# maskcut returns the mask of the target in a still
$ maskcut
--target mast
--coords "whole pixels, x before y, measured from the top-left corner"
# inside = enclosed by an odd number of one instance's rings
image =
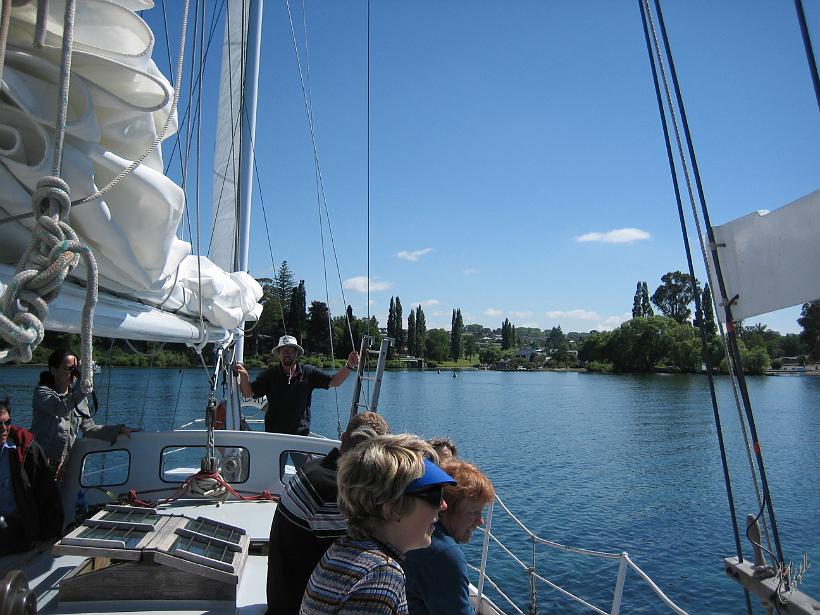
[[[235,254],[235,271],[248,271],[250,223],[252,202],[255,136],[262,23],[263,8],[264,0],[249,0],[246,57],[244,77],[244,92],[240,109],[241,147],[238,180],[239,221],[237,221],[238,249]],[[230,404],[231,411],[226,414],[226,429],[239,429],[241,421],[241,404]],[[244,337],[239,337],[235,345],[234,360],[242,361],[244,353]],[[244,329],[244,321],[240,327]]]
[[[259,65],[261,42],[262,18],[264,0],[250,0],[247,38],[245,84],[241,113],[241,148],[239,174],[239,222],[237,230],[239,235],[239,249],[236,255],[236,270],[248,271],[250,222],[252,199],[254,160],[254,148],[257,104]],[[237,361],[241,361],[244,353],[244,338],[240,337],[236,342],[235,357]]]

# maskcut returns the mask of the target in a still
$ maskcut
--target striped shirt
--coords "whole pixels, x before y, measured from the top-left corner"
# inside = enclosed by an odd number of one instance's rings
[[[287,485],[273,518],[269,543],[267,586],[268,615],[294,615],[298,613],[307,582],[320,559],[336,539],[346,534],[347,524],[336,505],[337,487],[336,479],[339,454],[339,449],[335,448],[323,459],[315,459],[305,463]]]
[[[323,556],[309,580],[301,606],[300,615],[346,615],[359,614],[388,615],[406,615],[408,611],[405,590],[405,576],[398,556],[387,547],[373,540],[354,540],[346,536],[337,540]]]

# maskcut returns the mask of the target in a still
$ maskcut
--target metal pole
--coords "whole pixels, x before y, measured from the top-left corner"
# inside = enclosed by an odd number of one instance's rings
[[[247,59],[245,73],[243,104],[241,110],[241,148],[238,184],[239,188],[239,245],[237,270],[248,271],[249,242],[253,184],[254,150],[258,88],[259,64],[261,50],[262,28],[263,0],[250,0],[249,9],[246,55]],[[244,337],[237,339],[235,355],[237,361],[243,361]],[[238,424],[239,418],[233,416],[234,425]]]
[[[477,590],[477,611],[479,611],[483,594],[483,590],[488,552],[494,503],[494,501],[490,503],[490,504],[487,514],[487,518],[484,530],[485,530],[484,537]]]
[[[611,611],[611,615],[619,615],[620,611],[621,602],[627,568],[627,552],[622,552],[619,562],[619,566]]]

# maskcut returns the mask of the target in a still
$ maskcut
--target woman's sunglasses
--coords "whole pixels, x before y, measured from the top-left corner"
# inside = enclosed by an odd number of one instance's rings
[[[436,508],[440,507],[443,497],[443,484],[439,484],[422,490],[411,492],[406,494],[407,496],[423,500],[423,501]]]

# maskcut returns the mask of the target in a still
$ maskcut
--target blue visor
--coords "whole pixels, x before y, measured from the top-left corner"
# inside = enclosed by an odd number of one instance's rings
[[[428,487],[443,484],[455,485],[458,483],[434,463],[428,459],[424,459],[424,474],[410,483],[405,490],[405,493],[410,493],[422,490]]]

